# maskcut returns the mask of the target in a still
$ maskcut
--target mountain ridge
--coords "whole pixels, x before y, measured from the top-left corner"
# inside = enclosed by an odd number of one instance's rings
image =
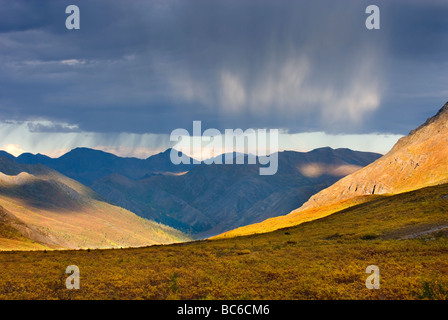
[[[278,154],[279,163],[278,172],[272,176],[259,176],[259,164],[253,165],[243,164],[235,165],[213,164],[197,164],[184,175],[153,175],[140,180],[127,179],[119,175],[110,175],[98,180],[92,184],[92,189],[113,203],[126,208],[144,217],[149,218],[196,235],[201,238],[243,225],[261,221],[272,216],[291,211],[306,200],[313,194],[350,172],[357,170],[378,158],[380,154],[358,152],[345,149],[323,148],[309,152],[284,151]],[[310,175],[310,165],[312,170]]]
[[[122,157],[100,150],[82,147],[78,147],[71,150],[58,158],[53,158],[40,154],[23,153],[14,159],[19,163],[24,164],[42,164],[84,184],[89,186],[96,180],[113,173],[119,173],[131,179],[139,179],[148,174],[156,172],[170,172],[177,173],[187,171],[193,166],[187,164],[173,165],[169,159],[171,148],[157,154],[151,156],[145,159],[141,159],[133,157]]]

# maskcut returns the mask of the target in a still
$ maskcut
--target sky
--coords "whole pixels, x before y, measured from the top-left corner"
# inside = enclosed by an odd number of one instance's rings
[[[0,148],[16,155],[28,152],[58,156],[76,147],[92,147],[124,156],[146,157],[172,146],[169,133],[178,128],[192,130],[193,121],[202,121],[202,128],[231,129],[280,129],[279,145],[281,149],[304,151],[327,146],[386,153],[398,139],[436,113],[448,100],[448,0],[397,0],[393,1],[333,0],[150,0],[29,1],[25,0],[0,0]],[[68,30],[65,25],[67,5],[76,4],[80,10],[80,30]],[[380,30],[368,30],[365,25],[367,5],[376,4],[380,10]]]

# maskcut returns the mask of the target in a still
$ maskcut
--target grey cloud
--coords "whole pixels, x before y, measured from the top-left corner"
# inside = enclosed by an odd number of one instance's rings
[[[64,124],[58,123],[46,123],[32,122],[28,122],[27,125],[29,131],[34,133],[39,132],[43,133],[43,132],[47,133],[56,132],[64,133],[75,132],[80,132],[79,128],[75,125]]]
[[[225,128],[246,127],[278,127],[294,132],[319,130],[333,133],[378,132],[405,133],[421,121],[421,116],[432,113],[446,101],[448,57],[447,6],[443,1],[399,1],[379,3],[382,14],[382,30],[368,31],[364,26],[366,1],[248,1],[159,0],[155,1],[76,1],[81,10],[81,30],[69,31],[65,29],[65,6],[74,1],[53,1],[37,2],[0,0],[0,115],[3,119],[26,120],[38,118],[78,125],[80,130],[100,132],[168,133],[176,127],[190,128],[193,120],[202,120],[207,127]]]

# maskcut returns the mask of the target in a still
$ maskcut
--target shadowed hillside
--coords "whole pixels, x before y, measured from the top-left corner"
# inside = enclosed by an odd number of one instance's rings
[[[194,166],[188,173],[179,175],[153,174],[137,181],[118,174],[110,175],[94,182],[91,187],[110,202],[130,210],[145,218],[152,219],[200,237],[205,237],[286,213],[298,207],[312,195],[344,176],[357,170],[377,159],[380,155],[374,153],[360,152],[344,149],[321,148],[305,153],[287,151],[278,153],[278,172],[271,176],[259,176],[259,165],[248,165],[246,159],[244,164],[225,165],[215,164],[209,165],[203,164]]]

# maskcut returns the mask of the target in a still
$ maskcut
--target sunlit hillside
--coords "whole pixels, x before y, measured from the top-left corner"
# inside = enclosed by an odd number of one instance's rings
[[[361,196],[355,198],[324,206],[317,208],[312,208],[301,211],[296,211],[287,215],[271,218],[255,224],[248,225],[224,233],[210,238],[211,239],[218,239],[235,237],[256,234],[270,232],[274,231],[278,229],[296,226],[303,223],[322,218],[355,205],[373,200],[373,197],[365,196]]]
[[[170,227],[142,218],[127,210],[104,202],[96,193],[79,183],[55,171],[40,165],[21,165],[9,159],[0,156],[0,250],[21,250],[51,248],[90,248],[133,247],[186,241],[190,239],[187,235]]]
[[[138,217],[133,213],[124,209],[110,205],[104,202],[93,200],[89,203],[75,209],[58,209],[38,208],[27,205],[22,199],[9,198],[0,196],[0,205],[5,208],[17,218],[27,228],[24,233],[20,233],[24,228],[16,227],[20,234],[20,237],[0,237],[0,250],[36,249],[49,248],[99,248],[145,246],[155,244],[170,243],[189,240],[188,236],[172,228]],[[23,237],[32,240],[21,243]]]

